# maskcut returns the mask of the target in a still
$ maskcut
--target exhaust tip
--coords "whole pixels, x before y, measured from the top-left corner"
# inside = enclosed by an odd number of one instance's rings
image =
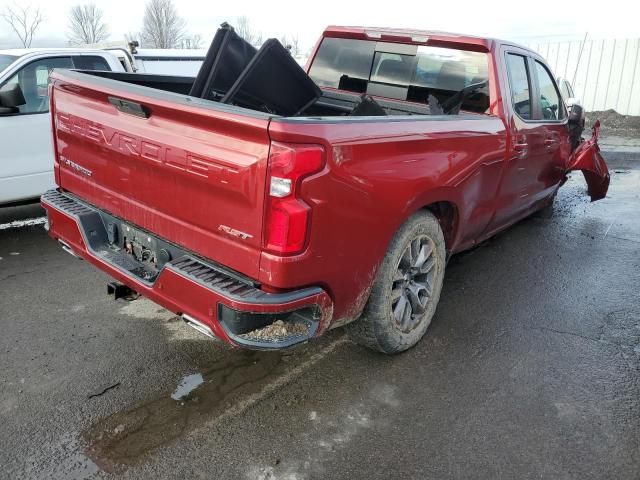
[[[82,260],[82,259],[79,255],[75,253],[71,247],[68,244],[61,240],[57,240],[63,250],[67,253],[78,259]]]
[[[213,339],[218,339],[213,332],[210,327],[190,316],[184,313],[181,317],[185,323],[199,332]]]

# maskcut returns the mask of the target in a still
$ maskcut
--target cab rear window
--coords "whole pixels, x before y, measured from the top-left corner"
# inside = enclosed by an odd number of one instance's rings
[[[487,53],[440,47],[408,45],[362,40],[331,38],[324,38],[308,74],[320,86],[419,103],[428,103],[431,94],[443,105],[466,88],[465,94],[461,96],[462,102],[461,109],[473,112],[484,113],[489,107],[488,59]]]

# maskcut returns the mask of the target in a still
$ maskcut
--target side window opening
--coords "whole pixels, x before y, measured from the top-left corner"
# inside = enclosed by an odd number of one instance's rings
[[[20,114],[31,113],[44,113],[48,112],[49,103],[48,94],[49,75],[51,70],[55,68],[74,68],[70,57],[52,57],[34,61],[26,65],[7,81],[7,84],[15,83],[19,83],[26,101],[25,105],[18,106]]]
[[[517,115],[526,120],[532,119],[531,106],[531,98],[530,79],[526,59],[524,56],[511,53],[506,54],[507,64],[507,70],[511,94],[512,105]]]
[[[95,55],[84,55],[80,56],[73,56],[73,62],[76,69],[85,70],[111,71],[107,61],[102,57]]]
[[[565,119],[566,114],[564,104],[561,99],[552,76],[545,66],[536,60],[535,65],[539,98],[536,100],[539,105],[543,120],[550,120],[552,121]]]

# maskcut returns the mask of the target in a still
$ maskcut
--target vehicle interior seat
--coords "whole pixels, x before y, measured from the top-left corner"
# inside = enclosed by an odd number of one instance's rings
[[[466,85],[466,73],[465,66],[462,62],[452,61],[447,61],[442,64],[435,83],[435,90],[434,94],[441,104],[442,103],[456,93],[463,89]]]
[[[367,63],[367,56],[363,55],[355,49],[350,48],[346,48],[341,50],[336,60],[336,67],[334,71],[343,72],[339,80],[338,88],[344,90],[360,93],[366,92],[368,82],[368,78],[362,78],[357,74],[364,71],[369,72],[369,66]]]
[[[43,102],[47,100],[47,97],[40,96],[38,92],[36,69],[27,67],[21,72],[20,79],[20,84],[26,103],[22,106],[20,108],[21,113],[33,113],[42,111],[43,106]]]
[[[394,83],[402,85],[406,85],[410,79],[411,75],[411,63],[405,62],[401,60],[389,59],[385,59],[380,64],[376,75],[376,79],[387,83]]]

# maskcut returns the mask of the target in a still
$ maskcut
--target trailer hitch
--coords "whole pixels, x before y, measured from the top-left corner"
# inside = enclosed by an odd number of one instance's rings
[[[122,298],[128,301],[133,301],[141,296],[137,292],[126,285],[119,282],[114,281],[107,284],[107,291],[108,295],[113,295],[115,301]]]

